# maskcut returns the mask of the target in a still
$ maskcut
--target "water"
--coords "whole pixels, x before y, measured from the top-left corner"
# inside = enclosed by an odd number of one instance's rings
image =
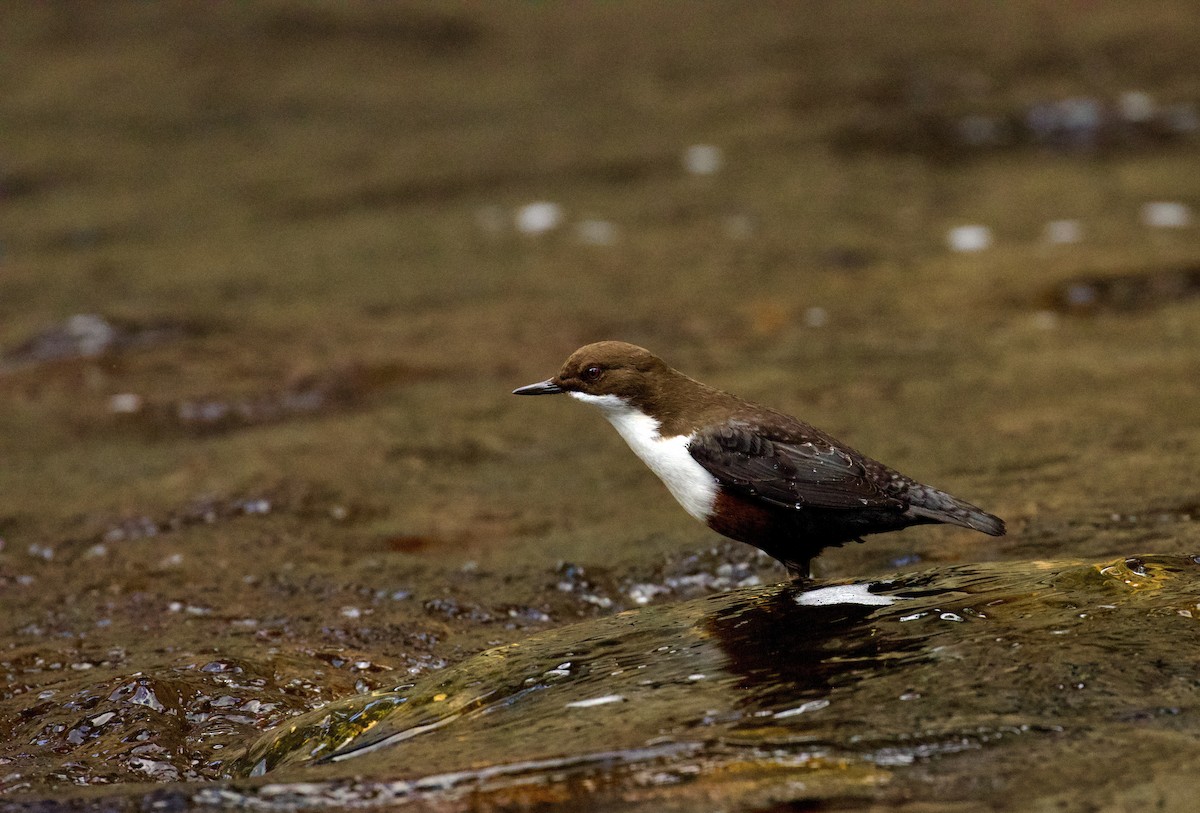
[[[781,800],[814,797],[778,779],[813,784],[820,799],[849,795],[962,770],[955,756],[973,752],[1036,767],[1082,741],[1098,738],[1131,753],[1164,734],[1184,741],[1200,732],[1195,652],[1200,639],[1200,557],[1154,556],[1096,564],[1053,562],[948,567],[876,582],[808,588],[786,585],[740,589],[702,599],[640,609],[555,630],[485,652],[404,690],[344,700],[295,719],[253,746],[235,771],[270,781],[239,790],[211,790],[201,797],[279,807],[463,794],[500,794],[535,783],[571,797],[580,775],[646,790],[644,771],[666,776],[657,795],[733,792],[734,776],[748,766],[764,778],[759,793]],[[1025,789],[1011,781],[1004,791],[1019,797]]]

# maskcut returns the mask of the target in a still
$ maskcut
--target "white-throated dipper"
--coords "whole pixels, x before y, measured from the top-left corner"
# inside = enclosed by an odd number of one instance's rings
[[[757,547],[785,565],[793,577],[808,577],[811,559],[824,549],[875,534],[921,524],[950,523],[998,537],[1006,532],[1003,520],[944,492],[918,482],[862,454],[800,420],[710,387],[682,374],[645,349],[624,342],[606,341],[583,346],[572,354],[553,378],[513,390],[516,395],[565,394],[599,408],[635,453],[649,466],[688,513],[722,535]]]

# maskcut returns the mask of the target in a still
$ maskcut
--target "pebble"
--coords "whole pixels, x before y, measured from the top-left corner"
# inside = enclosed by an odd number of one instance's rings
[[[1157,201],[1143,204],[1140,211],[1141,220],[1144,225],[1155,228],[1185,228],[1191,224],[1191,210],[1185,203],[1166,201]]]
[[[1044,238],[1047,243],[1059,245],[1081,243],[1083,236],[1083,226],[1078,220],[1064,219],[1051,221],[1045,225]]]
[[[973,253],[983,251],[991,247],[993,240],[991,231],[987,226],[972,224],[952,228],[947,232],[946,241],[951,250],[962,253]]]
[[[133,393],[120,393],[112,396],[109,401],[109,411],[115,414],[131,414],[139,412],[142,408],[143,404],[143,400],[141,396]]]
[[[67,319],[65,325],[66,333],[76,341],[80,355],[89,357],[99,355],[107,351],[117,338],[117,331],[109,322],[102,317],[94,314],[76,314]]]
[[[723,154],[721,149],[717,146],[705,144],[697,144],[688,147],[685,151],[682,160],[685,170],[689,173],[695,175],[709,175],[717,173],[723,166]]]
[[[670,589],[661,585],[649,583],[633,584],[626,593],[637,605],[646,605],[656,596],[662,594],[669,593]]]
[[[35,543],[29,545],[28,549],[28,553],[32,556],[48,561],[54,559],[54,549],[48,546]]]
[[[561,225],[563,218],[562,208],[556,203],[547,201],[539,201],[527,204],[519,208],[515,215],[514,222],[517,229],[522,233],[536,236],[552,231]]]
[[[242,508],[243,512],[247,515],[263,515],[268,514],[271,510],[271,504],[269,500],[265,499],[257,499],[253,500],[248,500],[243,503]]]
[[[1156,107],[1152,97],[1147,93],[1140,91],[1127,91],[1119,95],[1117,102],[1117,109],[1120,115],[1124,120],[1132,123],[1143,124],[1149,122],[1155,115]]]

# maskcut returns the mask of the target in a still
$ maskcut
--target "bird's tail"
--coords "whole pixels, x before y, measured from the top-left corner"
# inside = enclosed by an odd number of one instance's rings
[[[909,490],[910,505],[908,510],[912,515],[936,522],[952,524],[982,532],[994,536],[1003,536],[1006,532],[1005,522],[998,517],[982,510],[976,506],[946,493],[928,486],[920,486]]]

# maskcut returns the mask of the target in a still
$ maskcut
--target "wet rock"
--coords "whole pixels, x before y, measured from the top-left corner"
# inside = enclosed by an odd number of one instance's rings
[[[414,381],[431,375],[432,371],[420,370],[400,364],[349,365],[298,378],[274,389],[247,395],[219,395],[172,400],[141,399],[136,410],[114,410],[114,419],[156,431],[179,430],[192,434],[213,434],[326,414],[359,406],[375,393],[393,385]]]
[[[45,758],[52,754],[67,771],[75,769],[80,781],[98,785],[116,781],[172,781],[213,777],[225,760],[213,755],[239,742],[250,731],[279,718],[281,709],[297,707],[295,699],[286,700],[272,683],[273,673],[227,661],[196,668],[186,665],[161,670],[155,676],[139,675],[91,681],[82,677],[65,682],[64,692],[40,693],[38,698],[48,700],[28,707],[8,734],[24,745],[34,767],[25,775],[32,779],[53,764]],[[17,665],[7,661],[4,667],[12,671]]]
[[[1117,512],[1110,516],[1110,524],[1097,523],[1098,527],[1149,527],[1180,523],[1187,523],[1200,520],[1200,502],[1186,502],[1181,504],[1161,506],[1150,506],[1139,512]]]
[[[655,567],[617,578],[606,569],[592,566],[586,569],[575,563],[560,562],[556,569],[556,579],[546,597],[553,614],[566,614],[559,599],[568,598],[575,602],[576,615],[595,615],[684,598],[691,598],[731,589],[781,581],[784,577],[783,570],[771,559],[744,545],[722,543],[707,550],[679,559],[666,560]]]
[[[59,550],[71,550],[86,557],[97,558],[107,556],[114,545],[135,540],[161,537],[201,525],[213,525],[246,518],[264,518],[282,514],[314,521],[335,522],[339,525],[380,515],[383,508],[347,501],[343,495],[324,488],[302,483],[285,482],[265,491],[239,496],[221,497],[207,496],[193,500],[178,508],[158,516],[138,515],[116,518],[98,518],[88,523],[97,530],[65,541],[57,549],[35,542],[31,555],[42,559],[53,558]],[[178,567],[183,561],[176,552],[159,561],[161,569]]]
[[[427,600],[422,606],[428,614],[454,620],[464,620],[474,623],[489,623],[495,620],[493,615],[483,608],[475,604],[461,601],[453,597],[440,597]]]
[[[933,93],[910,91],[877,95],[864,113],[832,134],[831,141],[836,149],[850,154],[868,151],[911,154],[947,161],[1030,148],[1087,154],[1103,151],[1148,151],[1193,141],[1197,132],[1195,106],[1191,101],[1159,108],[1148,94],[1132,91],[1109,98],[1081,95],[1041,100],[1019,107],[997,107],[982,109],[971,88],[946,86]]]
[[[121,414],[131,414],[139,412],[143,406],[143,399],[138,395],[134,393],[119,393],[111,397],[109,403],[109,410],[114,413]]]
[[[523,234],[534,236],[541,235],[555,230],[561,225],[564,218],[562,207],[556,203],[548,201],[537,201],[525,205],[517,209],[514,215],[514,224],[517,230]]]
[[[680,559],[665,562],[640,581],[625,581],[620,590],[634,606],[653,602],[691,598],[728,590],[784,581],[784,572],[773,560],[748,546],[724,543]]]
[[[56,362],[85,359],[94,359],[130,349],[152,346],[179,339],[198,332],[195,326],[177,322],[163,322],[142,324],[112,319],[96,314],[76,314],[0,354],[0,373]]]
[[[317,795],[352,775],[368,795],[387,785],[432,802],[465,786],[477,793],[504,786],[506,776],[564,789],[564,770],[604,757],[610,780],[629,786],[616,767],[622,763],[699,778],[726,776],[731,768],[788,769],[804,781],[822,781],[821,766],[838,765],[841,782],[856,782],[882,768],[892,777],[915,766],[924,777],[942,756],[980,750],[980,772],[993,777],[996,758],[1030,766],[1052,759],[1064,741],[1097,735],[1129,753],[1140,736],[1127,721],[1170,719],[1193,737],[1195,724],[1180,713],[1145,714],[1147,709],[1188,709],[1199,700],[1190,645],[1200,633],[1194,622],[1200,569],[1192,557],[1159,555],[1097,563],[998,564],[949,567],[872,582],[752,587],[584,622],[488,651],[405,689],[344,700],[296,719],[257,743],[235,766],[239,773],[277,772],[279,789],[309,782]],[[663,742],[679,750],[652,751]]]
[[[988,227],[976,224],[953,227],[946,234],[946,245],[953,251],[961,253],[975,253],[983,251],[991,247],[993,240],[992,232]]]
[[[1132,311],[1163,306],[1200,295],[1200,266],[1182,266],[1110,275],[1077,277],[1057,284],[1046,292],[1043,300],[1046,305],[1059,312],[1075,314],[1091,314],[1104,311]]]
[[[1190,208],[1186,204],[1175,201],[1154,201],[1142,205],[1140,212],[1141,221],[1144,225],[1154,228],[1180,229],[1189,226],[1192,221],[1192,214]]]
[[[602,569],[593,569],[591,573],[580,565],[568,562],[559,562],[556,568],[557,579],[554,584],[554,589],[560,594],[566,594],[576,601],[592,610],[609,610],[615,606],[613,595],[619,594],[619,588],[608,572]]]
[[[713,175],[720,171],[724,162],[724,153],[719,147],[709,144],[696,144],[688,147],[683,153],[682,162],[685,171],[693,175]]]
[[[248,516],[263,516],[271,513],[272,499],[268,497],[257,496],[246,498],[218,499],[214,498],[198,500],[163,518],[158,519],[143,515],[123,519],[111,525],[96,541],[100,543],[117,543],[130,540],[155,537],[165,533],[175,532],[190,526],[215,523],[237,517]]]

